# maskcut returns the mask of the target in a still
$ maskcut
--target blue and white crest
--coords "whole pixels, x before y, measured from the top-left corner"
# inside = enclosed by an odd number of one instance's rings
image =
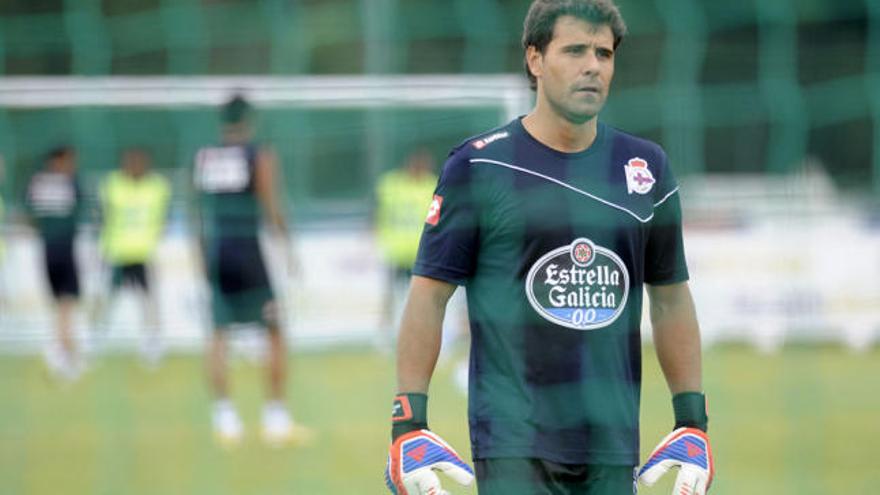
[[[579,330],[592,330],[602,328],[614,322],[624,310],[629,292],[629,277],[625,265],[619,256],[609,249],[599,246],[585,238],[579,238],[568,245],[559,247],[545,254],[533,264],[526,278],[525,288],[530,304],[541,317],[556,324]]]

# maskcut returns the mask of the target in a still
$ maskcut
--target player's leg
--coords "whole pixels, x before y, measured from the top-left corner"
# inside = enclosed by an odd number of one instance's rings
[[[263,407],[262,422],[262,431],[264,440],[273,445],[281,445],[291,440],[294,430],[294,424],[285,402],[285,393],[287,373],[287,352],[284,337],[280,327],[276,321],[267,325],[268,352],[266,358],[267,378],[267,400]],[[271,302],[266,306],[275,304]]]
[[[267,394],[270,400],[278,402],[284,402],[284,392],[286,384],[287,368],[287,356],[285,340],[282,332],[278,324],[272,324],[268,329],[267,335],[268,341],[267,366],[267,383],[268,387]]]
[[[382,296],[382,302],[380,320],[381,333],[391,332],[393,324],[393,316],[396,276],[396,269],[394,265],[390,263],[384,266],[385,270],[384,285]]]
[[[48,278],[54,301],[55,319],[56,345],[49,348],[46,358],[51,371],[63,379],[72,380],[77,379],[85,367],[77,347],[74,332],[74,320],[79,292],[78,278],[73,257],[72,244],[64,243],[46,245],[45,259]]]
[[[286,347],[280,332],[269,332],[269,347],[268,366],[270,395],[263,408],[262,421],[262,432],[264,441],[271,446],[279,447],[288,444],[300,445],[308,443],[314,436],[314,431],[294,420],[286,404],[284,397],[284,391],[286,380]]]
[[[226,330],[223,328],[216,328],[209,339],[208,362],[207,360],[209,380],[212,394],[215,400],[224,400],[228,398],[227,356],[227,347]]]
[[[54,359],[60,360],[52,364],[54,369],[61,377],[68,379],[75,379],[81,370],[81,361],[74,337],[74,315],[77,301],[71,296],[61,295],[55,300],[56,332],[61,355]]]
[[[240,274],[243,287],[237,307],[242,321],[258,321],[267,329],[268,351],[266,357],[266,373],[267,399],[263,409],[262,422],[262,432],[264,441],[273,446],[279,446],[289,443],[303,443],[311,437],[311,431],[295,423],[285,402],[285,392],[287,380],[287,364],[288,354],[283,330],[281,310],[273,293],[265,267],[258,241],[254,239],[250,242],[242,242],[237,252],[242,258],[242,269]]]
[[[113,300],[118,288],[121,284],[122,278],[120,267],[101,262],[99,268],[99,272],[97,276],[97,287],[88,300],[86,306],[88,325],[89,351],[94,354],[99,354],[108,333],[108,317]]]
[[[373,340],[373,345],[376,350],[383,354],[390,354],[393,348],[394,332],[394,325],[393,316],[394,306],[395,270],[394,266],[389,261],[381,265],[382,277],[382,285],[380,294],[378,327]]]
[[[393,353],[396,345],[398,328],[408,292],[411,276],[411,267],[405,267],[389,262],[385,268],[386,274],[382,300],[381,314],[375,344],[376,349],[385,354]]]
[[[228,376],[227,369],[227,354],[228,348],[225,328],[221,327],[214,330],[209,339],[207,358],[207,363],[209,382],[214,400],[212,415],[212,421],[215,434],[218,440],[224,445],[233,446],[240,442],[244,432],[241,420],[233,403],[229,398]]]
[[[233,302],[228,297],[230,283],[227,271],[220,269],[220,264],[227,261],[221,256],[211,256],[207,260],[207,270],[211,292],[211,312],[214,329],[208,340],[206,363],[209,384],[214,400],[212,415],[213,429],[217,438],[223,445],[234,446],[240,442],[244,433],[242,422],[229,396],[227,355],[228,351],[227,338],[228,329],[233,320]],[[210,252],[216,255],[216,250]]]
[[[281,446],[287,443],[301,443],[307,440],[312,435],[307,429],[295,423],[286,404],[285,395],[287,380],[287,363],[288,355],[286,343],[281,323],[280,311],[276,302],[272,297],[271,290],[267,285],[262,289],[263,295],[257,297],[267,301],[261,305],[262,321],[267,330],[268,350],[266,357],[266,366],[267,400],[264,404],[262,418],[262,430],[263,438],[270,446]]]
[[[137,294],[141,305],[141,313],[143,317],[143,322],[141,348],[141,357],[148,366],[153,368],[159,365],[164,353],[164,348],[161,337],[161,331],[158,320],[158,306],[152,284],[152,276],[145,263],[138,263],[130,265],[129,272],[130,284]]]

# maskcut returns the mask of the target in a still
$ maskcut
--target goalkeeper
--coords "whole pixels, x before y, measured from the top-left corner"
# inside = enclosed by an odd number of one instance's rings
[[[440,347],[441,328],[446,302],[457,285],[466,285],[472,338],[469,381],[469,428],[476,480],[480,495],[557,494],[621,495],[635,492],[637,478],[649,485],[671,468],[678,468],[675,495],[703,494],[708,490],[714,470],[706,429],[708,420],[702,391],[700,333],[689,288],[683,245],[678,187],[663,149],[658,145],[607,126],[597,118],[607,98],[614,71],[615,52],[627,29],[612,0],[535,0],[524,22],[525,69],[537,98],[531,113],[466,141],[452,151],[442,171],[424,227],[399,335],[397,361],[398,389],[392,414],[392,439],[385,475],[387,487],[396,495],[444,494],[438,471],[465,485],[474,479],[474,470],[427,424],[428,388]],[[640,313],[645,288],[650,299],[650,313],[658,358],[672,394],[675,426],[639,472],[635,468],[639,463],[639,410],[641,375]]]

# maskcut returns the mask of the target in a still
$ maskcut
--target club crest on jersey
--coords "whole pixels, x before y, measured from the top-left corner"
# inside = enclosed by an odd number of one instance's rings
[[[628,193],[646,194],[652,189],[656,181],[648,167],[647,161],[641,158],[636,157],[630,159],[624,167],[625,171]]]
[[[623,261],[616,253],[585,238],[579,238],[568,245],[559,247],[545,254],[533,264],[526,278],[525,289],[531,306],[541,317],[558,325],[579,330],[595,330],[609,325],[617,319],[625,308],[629,289],[629,276]]]

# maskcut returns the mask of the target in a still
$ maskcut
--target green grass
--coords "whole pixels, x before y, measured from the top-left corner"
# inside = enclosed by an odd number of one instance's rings
[[[201,358],[173,356],[155,373],[143,369],[134,358],[105,356],[80,382],[65,386],[49,381],[38,358],[0,357],[0,494],[383,494],[382,475],[388,438],[388,417],[394,380],[391,359],[367,351],[292,355],[288,398],[298,419],[318,430],[318,439],[308,447],[273,450],[258,441],[257,428],[262,396],[262,369],[239,360],[233,365],[233,396],[244,417],[249,435],[239,449],[227,451],[214,445],[209,425],[209,398],[204,384]],[[786,494],[873,493],[880,484],[880,471],[872,449],[880,440],[880,352],[856,355],[834,348],[790,348],[775,356],[759,355],[746,348],[727,347],[708,350],[703,359],[711,409],[711,433],[718,473],[712,494]],[[451,365],[442,363],[432,385],[431,426],[467,456],[468,452],[464,398],[451,386]],[[651,349],[646,349],[642,418],[643,453],[668,432],[672,422],[669,398]],[[670,493],[671,478],[658,487],[641,489],[641,494]],[[476,494],[476,489],[460,489],[449,486],[457,494]]]

